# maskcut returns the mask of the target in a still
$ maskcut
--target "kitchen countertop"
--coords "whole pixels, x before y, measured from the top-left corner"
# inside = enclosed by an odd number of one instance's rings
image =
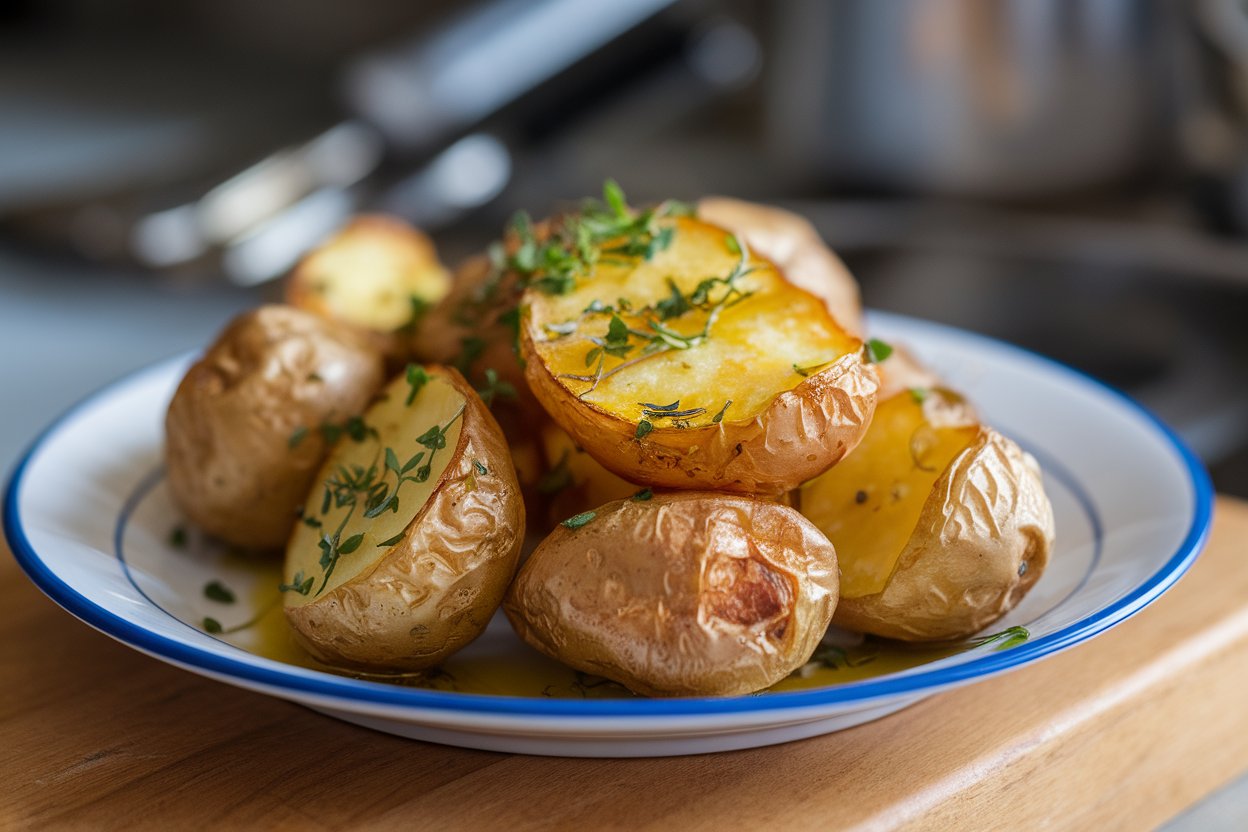
[[[173,829],[224,827],[507,829],[679,827],[686,830],[736,828],[1147,828],[1159,825],[1248,768],[1248,570],[1243,569],[1248,503],[1220,497],[1210,546],[1172,593],[1109,633],[1033,666],[929,699],[887,718],[835,734],[770,748],[681,758],[618,760],[537,758],[444,747],[392,737],[330,719],[293,704],[219,684],[145,657],[72,620],[27,582],[6,550],[0,555],[0,678],[0,826],[7,828],[102,827]]]

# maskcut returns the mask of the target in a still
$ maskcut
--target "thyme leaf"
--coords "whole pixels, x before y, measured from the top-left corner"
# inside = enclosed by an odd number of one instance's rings
[[[595,519],[597,515],[595,511],[587,511],[562,521],[561,525],[569,529],[579,529]]]
[[[220,603],[227,604],[231,604],[235,603],[236,597],[233,591],[231,590],[219,580],[213,580],[205,585],[203,589],[203,595],[210,600]]]

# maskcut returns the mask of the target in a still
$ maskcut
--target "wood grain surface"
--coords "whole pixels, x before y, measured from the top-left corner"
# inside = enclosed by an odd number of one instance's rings
[[[715,755],[647,760],[549,759],[464,750],[403,740],[337,722],[292,704],[208,681],[133,652],[71,619],[30,585],[4,551],[0,566],[0,828],[192,829],[196,828],[385,829],[683,829],[1141,829],[1157,825],[1248,767],[1248,504],[1220,499],[1211,546],[1179,586],[1155,605],[1108,634],[1029,668],[939,696],[869,725],[788,745]]]

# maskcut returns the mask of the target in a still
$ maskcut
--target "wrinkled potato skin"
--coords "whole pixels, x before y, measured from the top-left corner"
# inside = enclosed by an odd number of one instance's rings
[[[837,323],[852,335],[861,338],[865,332],[858,284],[842,261],[829,249],[810,222],[797,214],[773,207],[725,197],[706,197],[697,202],[697,214],[703,220],[723,227],[743,239],[750,248],[774,262],[790,282],[822,299]]]
[[[522,352],[527,358],[525,370],[531,389],[560,427],[579,440],[586,451],[611,472],[628,481],[661,488],[714,490],[776,497],[827,470],[857,446],[868,426],[875,406],[879,381],[875,367],[864,363],[860,352],[850,353],[793,388],[778,395],[766,409],[750,419],[682,430],[656,430],[640,440],[635,438],[636,424],[577,398],[539,360],[527,326],[521,326]]]
[[[940,477],[925,504],[920,519],[882,593],[839,601],[833,623],[848,629],[908,641],[941,641],[964,637],[984,629],[1013,608],[1042,575],[1052,550],[1055,531],[1051,505],[1044,491],[1039,465],[1013,442],[986,426]]]
[[[236,318],[186,374],[173,397],[166,416],[165,458],[170,491],[184,514],[200,528],[232,544],[251,550],[280,549],[285,542],[327,449],[317,426],[327,422],[340,422],[363,411],[384,380],[383,358],[351,329],[284,306],[264,306]],[[304,439],[292,449],[289,438],[300,427],[309,429]]]
[[[403,539],[373,567],[309,604],[284,609],[299,642],[319,660],[330,665],[385,670],[412,671],[433,667],[480,635],[498,607],[515,572],[525,532],[525,512],[505,439],[495,420],[463,378],[453,370],[444,371],[465,396],[467,404],[456,454],[425,507],[413,518]],[[480,460],[488,469],[486,476],[475,473],[473,460]]]
[[[540,651],[579,670],[611,678],[638,693],[654,696],[738,695],[769,687],[806,662],[822,637],[838,600],[839,580],[835,551],[824,536],[797,512],[780,505],[732,495],[686,492],[654,495],[648,502],[618,501],[599,508],[596,519],[579,529],[558,528],[538,547],[509,591],[503,608],[519,636]]]

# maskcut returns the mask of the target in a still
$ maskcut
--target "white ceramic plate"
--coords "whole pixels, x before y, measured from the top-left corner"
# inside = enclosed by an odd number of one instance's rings
[[[907,344],[978,404],[987,421],[1014,438],[1041,461],[1055,510],[1058,537],[1050,568],[1024,602],[998,626],[1025,625],[1031,638],[1006,650],[999,642],[939,654],[886,655],[873,665],[870,644],[850,649],[847,662],[810,666],[807,674],[758,695],[728,698],[642,699],[569,672],[524,647],[498,617],[484,636],[448,663],[446,673],[401,684],[341,676],[318,669],[282,640],[281,610],[273,608],[260,625],[217,637],[203,631],[204,617],[212,616],[228,629],[263,611],[275,596],[275,568],[260,567],[197,537],[176,546],[169,535],[181,522],[163,486],[160,466],[163,412],[189,357],[168,361],[129,376],[82,402],[47,430],[20,463],[9,484],[4,507],[5,532],[21,567],[42,590],[73,615],[117,640],[169,663],[230,684],[289,699],[335,716],[388,732],[448,744],[521,753],[596,756],[675,755],[759,746],[831,732],[882,716],[937,692],[1028,664],[1103,632],[1151,603],[1187,570],[1205,541],[1211,518],[1212,489],[1203,468],[1166,427],[1128,398],[1065,366],[991,339],[911,319],[876,313],[871,329],[885,340]],[[232,606],[207,599],[202,587],[220,579],[239,596]]]

